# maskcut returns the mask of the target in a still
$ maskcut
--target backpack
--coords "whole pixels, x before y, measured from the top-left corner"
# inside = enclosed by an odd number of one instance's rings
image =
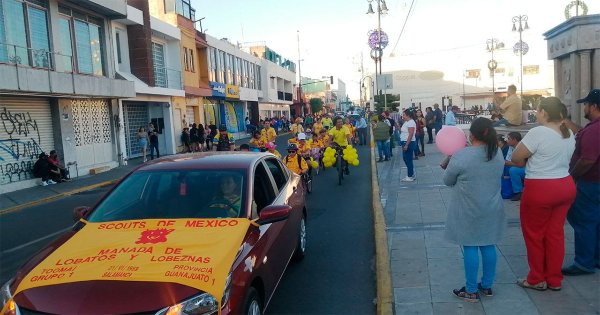
[[[302,170],[301,161],[301,157],[298,153],[297,156],[297,160],[299,169]],[[286,156],[286,165],[288,162],[289,156],[290,155]]]

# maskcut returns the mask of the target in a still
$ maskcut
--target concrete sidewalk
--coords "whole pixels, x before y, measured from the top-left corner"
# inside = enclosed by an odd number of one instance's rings
[[[520,227],[519,212],[519,202],[505,200],[505,210],[508,221],[508,228],[504,239],[497,245],[498,257],[496,282],[494,286],[494,297],[482,297],[481,303],[470,303],[457,299],[451,290],[465,285],[461,247],[447,242],[444,238],[445,219],[451,189],[445,186],[442,181],[443,170],[438,166],[443,157],[434,144],[426,144],[426,156],[415,161],[416,182],[405,183],[399,180],[407,175],[400,148],[394,149],[394,156],[390,162],[377,163],[380,195],[386,219],[396,314],[600,314],[600,270],[594,275],[564,278],[562,292],[549,291],[541,292],[523,289],[515,284],[517,279],[526,276],[528,269],[525,247]],[[567,223],[565,229],[566,264],[571,264],[573,257],[573,231]]]

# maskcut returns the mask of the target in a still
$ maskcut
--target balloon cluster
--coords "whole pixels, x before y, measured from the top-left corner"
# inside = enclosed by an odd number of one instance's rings
[[[349,145],[343,150],[343,158],[349,165],[358,166],[359,164],[358,155],[356,149]],[[325,167],[327,168],[331,167],[335,164],[336,160],[336,150],[329,147],[324,151],[323,162]]]
[[[357,151],[352,145],[348,145],[343,151],[343,159],[348,162],[349,165],[358,166],[359,164],[358,156]]]

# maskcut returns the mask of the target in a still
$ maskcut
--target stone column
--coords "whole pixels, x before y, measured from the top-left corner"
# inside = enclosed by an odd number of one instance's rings
[[[581,98],[580,95],[581,94],[580,89],[581,76],[579,73],[581,66],[579,55],[576,53],[571,53],[569,56],[569,69],[570,83],[569,81],[570,92],[569,94],[570,98],[563,100],[563,101],[567,107],[568,112],[571,116],[571,120],[578,124],[582,123],[581,122],[582,116],[577,104],[576,103],[577,99]]]
[[[580,60],[580,77],[579,94],[578,99],[586,97],[592,87],[592,77],[591,50],[582,50],[578,52]],[[575,111],[578,111],[579,119],[578,123],[581,125],[584,123],[584,117],[583,106],[576,105]]]
[[[595,74],[600,74],[600,48],[598,48],[594,50],[594,52],[592,62],[592,73]],[[592,87],[596,89],[600,88],[600,75],[593,75],[592,80],[593,78]]]

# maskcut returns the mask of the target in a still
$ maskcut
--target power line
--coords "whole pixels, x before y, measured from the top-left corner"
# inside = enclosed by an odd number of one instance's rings
[[[399,35],[397,41],[392,50],[391,55],[395,51],[402,35],[413,8],[416,0],[412,0],[411,5],[407,14],[407,16],[404,22],[403,26]]]

